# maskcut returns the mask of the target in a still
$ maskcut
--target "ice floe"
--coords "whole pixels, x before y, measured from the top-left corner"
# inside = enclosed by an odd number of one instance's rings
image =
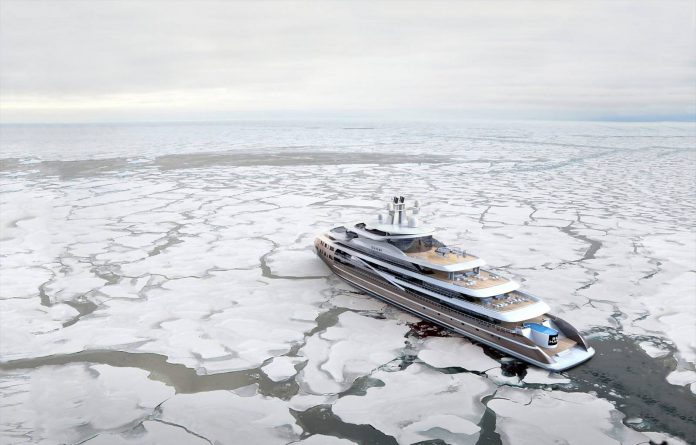
[[[214,443],[246,443],[285,444],[297,439],[301,431],[282,400],[259,395],[254,392],[250,393],[242,389],[236,392],[224,391],[215,391],[193,394],[179,394],[169,399],[161,405],[159,419],[168,423],[182,426]]]
[[[458,337],[434,337],[425,339],[417,357],[434,368],[460,367],[470,371],[475,371],[484,372],[490,369],[500,367],[500,363],[485,355],[481,347],[464,338]]]
[[[174,444],[199,445],[208,445],[211,443],[206,439],[186,430],[186,428],[178,425],[171,425],[155,420],[149,420],[143,422],[131,430],[124,433],[102,433],[88,440],[86,443],[90,445],[151,445]]]
[[[383,381],[385,386],[369,388],[365,396],[346,396],[337,400],[333,407],[333,412],[346,422],[357,424],[370,424],[379,430],[396,438],[399,443],[411,443],[438,438],[454,444],[472,444],[476,442],[480,428],[478,424],[485,409],[480,400],[483,396],[494,392],[495,386],[487,380],[470,373],[444,374],[419,364],[413,364],[404,370],[392,372],[382,371],[373,372],[371,377]]]
[[[297,443],[304,445],[353,445],[355,442],[349,440],[336,437],[329,436],[316,434],[309,437]]]
[[[329,276],[331,273],[330,269],[321,262],[317,260],[317,256],[313,249],[293,250],[284,250],[278,251],[266,257],[266,261],[274,275],[285,277],[312,277]]]
[[[33,370],[17,370],[5,373],[0,378],[0,383],[4,396],[0,400],[2,436],[19,441],[28,436],[35,443],[76,443],[89,438],[99,431],[106,430],[131,429],[136,422],[147,418],[160,403],[174,395],[173,389],[160,382],[149,380],[147,371],[131,368],[116,368],[105,365],[71,364],[60,366],[48,366]]]
[[[615,445],[646,442],[645,436],[625,426],[621,421],[623,417],[611,403],[590,394],[553,391],[531,390],[503,387],[497,392],[495,397],[486,405],[496,413],[496,429],[505,443],[515,445],[538,444],[541,439],[545,443],[566,443],[570,445],[584,445],[590,443],[600,445]]]
[[[667,381],[671,384],[680,386],[689,385],[692,392],[696,393],[696,371],[688,370],[678,370],[674,371],[667,375]]]
[[[666,356],[671,352],[667,349],[662,345],[656,343],[652,341],[643,341],[637,344],[652,358],[658,358]]]
[[[571,380],[559,373],[551,372],[535,367],[528,367],[526,370],[526,374],[523,379],[524,383],[533,384],[566,384],[571,382]]]
[[[397,358],[405,343],[404,336],[409,329],[407,325],[393,320],[381,320],[357,314],[353,312],[344,312],[339,317],[338,323],[320,334],[310,337],[298,354],[307,358],[307,364],[302,371],[302,380],[313,393],[321,394],[341,392],[349,387],[355,379]]]
[[[261,368],[264,373],[273,381],[280,381],[285,380],[295,375],[297,372],[295,365],[303,360],[293,357],[281,356],[275,358],[268,364]]]

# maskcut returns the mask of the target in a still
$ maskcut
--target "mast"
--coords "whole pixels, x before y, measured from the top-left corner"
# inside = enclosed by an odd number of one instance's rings
[[[419,201],[415,201],[413,207],[408,207],[403,196],[394,196],[393,199],[387,206],[388,213],[385,218],[381,213],[379,216],[379,221],[390,225],[404,227],[418,227],[419,222],[416,216],[420,210]]]

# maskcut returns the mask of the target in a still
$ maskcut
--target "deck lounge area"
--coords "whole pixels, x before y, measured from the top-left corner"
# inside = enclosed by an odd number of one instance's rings
[[[481,299],[477,299],[476,303],[486,308],[500,312],[504,312],[516,310],[528,306],[533,305],[537,302],[517,292],[511,292],[500,297],[494,297]]]
[[[468,254],[466,252],[456,249],[444,249],[440,247],[434,247],[426,251],[420,252],[403,252],[410,257],[424,260],[434,264],[443,265],[451,265],[469,262],[478,259],[478,257]]]
[[[479,270],[477,274],[475,271],[464,271],[457,273],[450,273],[439,271],[435,271],[431,276],[446,282],[474,290],[484,289],[508,283],[510,280],[507,279],[483,270]]]
[[[486,298],[471,298],[467,299],[468,303],[477,305],[489,310],[500,312],[514,311],[524,307],[531,306],[537,303],[537,301],[516,293],[515,291],[501,296]],[[517,327],[514,323],[511,328]],[[429,288],[426,284],[424,287]]]

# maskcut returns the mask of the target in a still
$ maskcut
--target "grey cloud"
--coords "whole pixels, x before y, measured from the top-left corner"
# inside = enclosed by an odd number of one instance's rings
[[[694,68],[693,9],[692,2],[379,2],[128,2],[18,1],[6,0],[0,3],[0,94],[4,120],[39,119],[48,114],[73,119],[96,114],[105,119],[129,114],[147,119],[237,115],[245,112],[360,113],[447,113],[489,117],[513,112],[520,117],[566,116],[572,118],[619,115],[694,115]]]

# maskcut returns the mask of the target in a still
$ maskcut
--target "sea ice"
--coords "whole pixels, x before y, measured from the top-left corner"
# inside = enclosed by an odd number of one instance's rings
[[[645,436],[623,425],[621,421],[622,416],[611,403],[590,394],[521,389],[510,387],[502,387],[488,403],[488,407],[496,412],[496,429],[500,434],[504,442],[513,445],[538,444],[541,437],[547,443],[566,443],[570,445],[585,445],[589,443],[600,445],[618,445],[626,443],[640,443],[646,441]],[[524,395],[523,400],[519,399],[519,395]]]
[[[177,425],[171,425],[155,420],[143,421],[139,426],[123,433],[102,433],[94,437],[83,443],[90,445],[161,445],[165,444],[200,445],[210,445],[210,442],[206,439],[193,434],[182,427]]]
[[[532,366],[531,366],[526,369],[526,374],[523,380],[524,383],[531,384],[566,384],[572,381],[568,378],[563,376],[562,374],[548,371]]]
[[[689,385],[696,383],[696,371],[688,370],[678,370],[674,371],[667,375],[667,381],[671,384],[680,386]],[[692,390],[694,388],[692,385]]]
[[[688,442],[682,440],[678,438],[668,434],[659,432],[642,432],[643,436],[644,435],[655,444],[661,444],[665,442],[669,445],[689,445]]]
[[[380,371],[372,373],[371,377],[383,381],[385,386],[369,388],[365,396],[346,396],[337,400],[333,406],[333,412],[346,422],[357,424],[369,424],[383,432],[396,438],[399,443],[410,443],[439,438],[451,443],[474,444],[478,438],[478,424],[485,408],[480,402],[481,397],[494,391],[494,385],[486,379],[470,373],[445,374],[416,363],[401,371],[390,372]]]
[[[282,277],[314,277],[329,276],[331,273],[330,269],[324,265],[321,261],[317,261],[317,254],[312,250],[308,249],[298,250],[283,250],[277,251],[265,258],[273,274]]]
[[[34,443],[76,443],[91,437],[94,431],[128,429],[132,428],[132,424],[149,416],[157,405],[175,394],[173,389],[160,382],[149,380],[147,371],[133,368],[116,368],[104,365],[69,364],[61,366],[48,366],[29,371],[23,370],[12,371],[0,377],[0,384],[4,394],[0,404],[2,411],[0,423],[3,436],[19,439],[26,434]]]
[[[645,442],[647,437],[670,438],[657,432],[633,437],[608,402],[554,391],[525,391],[524,384],[553,385],[567,380],[530,367],[524,379],[505,377],[497,363],[464,339],[405,339],[413,317],[361,293],[330,274],[311,249],[314,236],[336,224],[373,218],[393,193],[422,200],[421,223],[438,228],[438,239],[484,257],[495,271],[521,282],[525,289],[544,298],[559,315],[584,331],[617,333],[640,339],[650,367],[663,367],[659,345],[673,344],[678,365],[667,381],[696,389],[692,374],[696,361],[695,238],[686,221],[693,221],[693,128],[670,124],[590,124],[486,125],[442,127],[372,126],[370,130],[347,130],[337,127],[240,130],[224,126],[123,127],[117,139],[103,143],[102,127],[35,127],[29,136],[20,129],[3,128],[4,158],[0,170],[0,314],[0,356],[6,361],[100,349],[157,353],[204,374],[263,368],[273,378],[295,379],[301,390],[289,400],[238,393],[177,395],[167,414],[224,441],[220,413],[233,412],[249,400],[256,415],[269,408],[274,420],[255,422],[247,418],[242,433],[287,442],[300,439],[288,410],[335,402],[335,412],[348,422],[369,423],[404,442],[440,438],[448,443],[476,441],[483,407],[478,400],[502,385],[520,385],[518,389],[501,388],[489,405],[498,411],[497,427],[505,442],[525,439],[516,430],[560,436],[574,430],[567,419],[579,418],[586,427],[571,440]],[[12,386],[2,386],[4,408],[0,420],[17,419],[17,433],[40,438],[53,431],[60,440],[71,443],[96,434],[95,441],[140,439],[144,442],[200,440],[182,428],[150,419],[155,401],[140,395],[149,389],[108,380],[109,369],[70,364],[59,367],[45,367],[5,373]],[[367,395],[336,396],[366,375],[386,385],[367,389]],[[459,367],[486,372],[487,376],[447,375],[417,361],[402,371],[414,354],[434,368]],[[295,377],[284,355],[296,348],[307,366]],[[124,381],[160,386],[137,373],[117,368]],[[249,160],[275,157],[275,165],[255,165]],[[379,407],[386,414],[367,416],[362,407]],[[304,147],[288,156],[278,144]],[[95,412],[94,403],[102,403],[109,421]],[[327,155],[322,147],[331,145],[344,150]],[[58,387],[75,394],[59,401]],[[17,130],[23,133],[8,147],[6,142]],[[226,405],[212,413],[205,403]],[[200,409],[185,412],[184,401]],[[165,386],[162,400],[172,394]],[[242,146],[250,153],[234,154]]]
[[[353,445],[355,442],[345,439],[329,436],[316,434],[309,437],[297,443],[304,445]]]
[[[287,406],[291,409],[298,411],[303,411],[316,406],[327,404],[331,404],[339,397],[336,395],[323,395],[307,394],[302,392],[291,398]]]
[[[251,395],[243,391],[232,392],[228,391],[211,391],[197,394],[179,394],[169,399],[161,405],[161,413],[158,418],[163,421],[182,426],[214,443],[244,443],[283,444],[296,440],[301,431],[282,400],[252,393]]]
[[[273,381],[280,381],[285,380],[293,376],[297,373],[295,366],[296,364],[301,362],[302,360],[297,358],[284,356],[276,357],[268,364],[261,368],[264,373]]]
[[[345,312],[340,315],[337,325],[328,328],[324,333],[310,337],[303,348],[299,351],[299,355],[306,357],[308,362],[302,372],[302,380],[312,392],[317,394],[336,393],[348,388],[357,377],[369,373],[376,368],[389,362],[397,357],[405,344],[404,336],[409,329],[407,325],[391,320],[380,320],[350,312]]]
[[[669,350],[654,342],[650,341],[643,341],[638,344],[650,357],[654,358],[658,358],[663,357],[669,354],[670,352]]]
[[[39,288],[43,283],[49,280],[51,276],[51,272],[42,267],[25,267],[9,268],[3,268],[3,272],[0,275],[0,291],[1,289],[0,299],[19,298],[35,298]]]
[[[63,323],[74,318],[75,316],[79,314],[79,311],[72,307],[66,304],[55,304],[47,309],[48,313],[52,320],[57,321]]]
[[[456,367],[460,367],[472,371],[477,371],[484,372],[490,369],[500,367],[500,363],[485,355],[481,347],[464,338],[458,337],[432,337],[425,340],[418,354],[418,358],[429,365],[437,368]]]

